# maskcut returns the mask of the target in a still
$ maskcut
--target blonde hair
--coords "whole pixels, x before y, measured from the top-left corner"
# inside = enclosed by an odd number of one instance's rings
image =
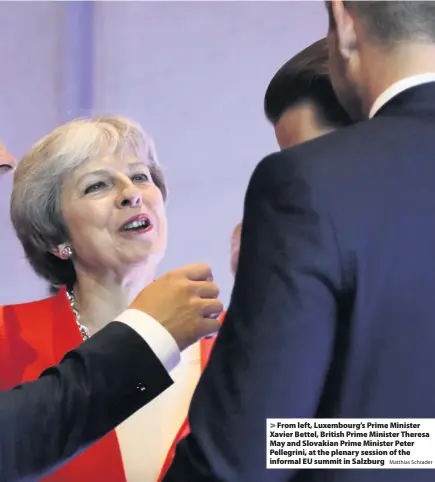
[[[12,223],[27,257],[35,272],[57,287],[64,284],[70,287],[76,282],[76,276],[72,261],[62,261],[50,253],[53,248],[69,239],[69,234],[61,212],[60,196],[62,187],[68,175],[88,160],[110,155],[119,156],[133,153],[142,159],[147,159],[153,180],[166,200],[167,190],[163,174],[157,159],[154,143],[138,124],[124,117],[118,116],[103,116],[75,120],[59,127],[35,144],[24,156],[19,163],[15,172],[10,208]]]

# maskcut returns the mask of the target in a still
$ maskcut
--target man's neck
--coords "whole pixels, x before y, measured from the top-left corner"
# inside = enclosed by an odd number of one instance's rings
[[[401,46],[387,52],[380,51],[369,47],[362,52],[361,59],[362,65],[367,65],[367,68],[363,69],[364,74],[361,84],[364,86],[361,94],[363,101],[363,108],[364,116],[368,117],[370,110],[378,98],[394,84],[404,79],[418,75],[431,73],[435,73],[435,45],[427,43],[420,43]]]

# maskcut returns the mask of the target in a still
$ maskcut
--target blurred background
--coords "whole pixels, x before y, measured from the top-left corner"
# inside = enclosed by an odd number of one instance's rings
[[[139,122],[154,137],[170,190],[168,207],[169,247],[160,271],[196,261],[209,262],[221,287],[224,303],[228,302],[233,282],[229,267],[229,239],[232,229],[242,217],[244,195],[250,175],[260,159],[277,148],[274,135],[263,114],[263,99],[266,87],[277,69],[295,53],[326,34],[327,18],[322,1],[258,2],[16,2],[0,2],[0,138],[18,159],[34,142],[60,124],[79,116],[101,114],[123,114]],[[36,277],[28,266],[9,221],[9,201],[12,179],[0,179],[0,304],[28,301],[49,295],[46,283]]]

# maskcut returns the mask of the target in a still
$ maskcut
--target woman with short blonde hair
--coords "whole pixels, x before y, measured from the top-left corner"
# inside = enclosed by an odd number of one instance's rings
[[[45,369],[58,363],[65,354],[100,329],[125,310],[143,287],[154,280],[157,267],[165,252],[167,231],[165,208],[167,189],[152,139],[135,123],[125,117],[96,117],[73,121],[58,128],[34,145],[19,163],[15,173],[11,205],[12,222],[29,261],[36,273],[60,290],[55,296],[31,303],[2,307],[0,314],[0,353],[1,359],[6,361],[0,367],[0,386],[5,389],[36,378]],[[174,384],[144,409],[140,410],[97,443],[45,480],[53,482],[118,482],[155,481],[159,479],[165,459],[180,428],[186,426],[186,417],[192,394],[201,373],[201,357],[208,342],[202,341],[183,352],[181,362],[171,373]],[[77,413],[77,424],[91,423],[81,419]],[[132,390],[146,390],[147,386],[137,386]]]

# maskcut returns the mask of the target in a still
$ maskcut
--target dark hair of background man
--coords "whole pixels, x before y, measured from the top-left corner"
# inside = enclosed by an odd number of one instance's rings
[[[349,125],[353,123],[349,116],[339,103],[332,87],[329,75],[328,62],[328,48],[326,39],[322,39],[311,45],[292,58],[281,67],[272,79],[266,91],[264,102],[264,109],[266,117],[273,125],[277,124],[283,114],[289,109],[304,101],[311,101],[316,107],[320,123],[333,127],[340,127]]]

